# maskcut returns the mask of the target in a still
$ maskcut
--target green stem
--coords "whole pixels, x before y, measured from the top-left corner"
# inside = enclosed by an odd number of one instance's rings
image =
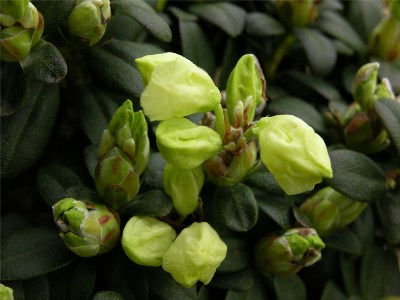
[[[274,53],[274,54],[271,61],[266,69],[268,74],[269,78],[272,78],[275,74],[278,67],[286,53],[288,49],[291,45],[296,39],[296,37],[292,34],[287,34],[279,46]]]
[[[222,141],[224,141],[225,132],[225,128],[224,115],[223,110],[221,104],[218,104],[214,109],[214,113],[216,118],[214,131],[215,130],[220,136]]]

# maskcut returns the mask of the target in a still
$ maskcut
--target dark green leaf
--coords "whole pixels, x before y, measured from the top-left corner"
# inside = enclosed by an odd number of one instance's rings
[[[189,11],[195,14],[220,28],[232,37],[236,37],[242,33],[244,29],[245,24],[247,15],[246,11],[240,7],[231,3],[225,2],[214,2],[212,3],[205,3],[193,5],[188,8]]]
[[[256,36],[270,36],[283,34],[285,32],[285,28],[276,20],[267,14],[259,12],[252,12],[248,14],[246,25],[246,31],[249,35]]]
[[[27,57],[20,61],[20,64],[23,70],[26,74],[34,79],[42,82],[48,84],[54,84],[58,83],[66,76],[67,72],[67,65],[62,55],[56,46],[51,43],[47,42],[41,39],[31,50]]]
[[[59,28],[65,21],[68,17],[75,6],[77,1],[71,0],[60,0],[56,1],[40,0],[35,0],[34,4],[43,16],[45,23],[44,29],[43,36],[48,36]]]
[[[18,111],[21,107],[25,98],[25,94],[27,93],[26,86],[26,82],[25,75],[18,63],[9,63],[1,66],[1,70],[0,77],[1,80],[0,85],[1,92],[0,99],[0,117],[8,116]]]
[[[81,100],[78,105],[79,105],[79,113],[81,121],[82,127],[92,144],[99,145],[101,140],[103,132],[107,127],[110,120],[112,116],[117,109],[119,105],[114,101],[106,94],[102,92],[97,88],[95,89],[84,88],[80,90],[79,96]]]
[[[335,48],[330,40],[323,35],[318,31],[314,29],[303,27],[299,27],[295,29],[295,33],[297,37],[302,45],[304,49],[309,63],[314,73],[321,76],[328,74],[333,68],[336,62],[337,55]]]
[[[346,300],[347,298],[345,294],[341,291],[333,281],[328,281],[324,288],[322,295],[320,300],[333,300],[331,299],[340,300]]]
[[[64,166],[60,165],[50,165],[40,169],[37,175],[37,182],[41,195],[47,204],[51,206],[61,199],[65,198],[66,194],[66,190],[68,187],[75,186],[83,185],[83,182],[79,176],[75,172],[68,168]]]
[[[400,92],[400,60],[392,62],[390,61],[379,61],[380,65],[379,74],[380,78],[387,78],[390,82],[395,93],[395,94],[399,94]]]
[[[23,284],[24,297],[25,299],[34,300],[45,300],[50,299],[50,290],[48,276],[39,276],[22,282]]]
[[[395,194],[390,194],[378,201],[377,204],[380,220],[384,231],[384,235],[387,241],[391,244],[396,245],[400,245],[400,191]]]
[[[8,213],[10,214],[3,215],[1,218],[1,234],[0,236],[2,241],[9,237],[9,236],[18,232],[21,231],[25,230],[31,227],[31,226],[26,218],[25,219],[22,215],[15,213]]]
[[[178,299],[183,300],[196,299],[196,287],[189,288],[185,288],[180,285],[174,280],[170,274],[166,272],[161,268],[147,268],[146,272],[148,276],[151,280],[150,290],[155,294],[165,299]]]
[[[375,214],[375,208],[372,206],[368,206],[357,218],[351,225],[351,229],[356,233],[362,244],[363,249],[370,246],[369,245],[372,239],[375,234],[376,227]],[[382,201],[383,199],[376,202],[378,203]]]
[[[166,162],[159,152],[155,152],[150,154],[149,163],[144,175],[142,183],[142,186],[151,189],[157,189],[162,190],[163,188],[163,181],[162,176],[163,172]]]
[[[358,279],[358,271],[356,267],[356,262],[357,262],[354,256],[342,252],[340,256],[340,268],[342,276],[345,292],[350,295],[354,295],[359,293],[358,288],[359,284]]]
[[[2,241],[1,250],[1,280],[20,280],[32,278],[54,271],[67,265],[77,257],[68,250],[55,230],[51,230],[46,228],[32,228],[27,230],[19,232]]]
[[[258,209],[257,202],[250,188],[243,184],[239,183],[231,187],[224,188],[220,188],[215,195],[215,203],[217,210],[222,222],[229,228],[236,231],[247,231],[254,226],[258,218]]]
[[[362,245],[360,240],[358,236],[353,232],[348,229],[344,229],[340,231],[329,235],[323,238],[324,241],[327,246],[341,251],[357,255],[360,255],[362,252]]]
[[[93,203],[102,205],[106,205],[103,198],[102,198],[93,190],[85,186],[70,186],[72,187],[68,187],[65,191],[65,197],[77,199],[84,202],[89,203]]]
[[[278,225],[285,229],[289,229],[291,226],[291,210],[292,206],[290,202],[286,198],[270,195],[265,195],[265,197],[257,197],[257,201],[259,208],[275,221]]]
[[[124,212],[131,215],[157,216],[164,216],[171,212],[173,206],[171,198],[162,190],[152,190],[139,194],[128,206],[124,208]]]
[[[98,292],[94,295],[93,300],[124,300],[124,297],[120,294],[114,291],[102,291]]]
[[[89,62],[93,70],[102,80],[111,85],[118,87],[123,91],[136,98],[139,98],[141,93],[143,90],[143,83],[140,75],[134,64],[134,60],[130,63],[126,62],[124,59],[101,48],[91,48],[89,52]]]
[[[395,255],[390,248],[384,248],[382,244],[375,240],[366,250],[366,252],[362,260],[360,274],[360,282],[361,294],[365,300],[373,300],[381,298],[384,296],[395,295],[399,295],[400,293],[400,273],[398,269],[398,262]]]
[[[98,161],[97,159],[98,147],[97,145],[91,145],[84,148],[84,156],[85,164],[91,177],[94,178],[95,173],[95,169]]]
[[[226,257],[218,268],[218,272],[233,272],[241,270],[250,265],[251,259],[251,254],[248,248],[247,249],[247,244],[245,240],[231,237],[223,238],[223,239],[227,246],[228,250]]]
[[[95,287],[96,275],[96,264],[95,259],[84,259],[78,261],[74,266],[74,270],[70,279],[68,286],[67,299],[76,299],[87,300],[91,299]]]
[[[134,60],[143,56],[148,55],[157,54],[165,52],[164,50],[152,44],[140,43],[135,42],[113,39],[105,45],[104,49],[105,49],[112,54],[122,59],[127,63],[130,64],[134,63]]]
[[[294,218],[295,216],[296,221],[304,227],[312,227],[311,223],[307,216],[296,206],[294,206],[292,207]]]
[[[326,81],[319,77],[305,74],[297,71],[291,71],[287,73],[291,77],[302,84],[302,88],[306,86],[313,90],[317,93],[322,96],[326,99],[330,101],[338,102],[342,100],[342,97],[337,89],[332,85]]]
[[[217,272],[214,276],[210,284],[210,285],[218,288],[231,290],[242,291],[251,289],[254,285],[255,275],[253,270],[249,268],[240,271],[227,273],[221,273]]]
[[[252,174],[248,177],[246,178],[245,183],[252,187],[258,188],[277,196],[283,196],[284,194],[283,190],[281,188],[276,181],[272,174],[273,173],[268,172],[265,167],[263,167],[257,172]]]
[[[23,107],[18,112],[6,117],[2,117],[1,122],[1,177],[6,178],[12,178],[23,172],[34,164],[39,158],[45,148],[58,112],[59,100],[59,87],[55,86],[45,85],[36,81],[28,80],[27,85],[29,92],[25,96]]]
[[[172,34],[171,30],[168,25],[153,9],[149,4],[142,0],[111,0],[111,6],[114,11],[118,13],[123,14],[135,20],[142,25],[153,35],[158,39],[163,42],[170,42],[172,38]]]
[[[179,28],[181,37],[182,51],[184,56],[193,62],[193,63],[202,68],[208,73],[212,75],[215,69],[215,63],[214,52],[210,45],[209,41],[199,25],[196,22],[179,20]]]
[[[301,278],[297,275],[294,275],[286,277],[273,277],[273,283],[278,300],[307,300],[307,293],[306,288]]]
[[[251,289],[243,291],[228,290],[228,291],[226,295],[225,300],[255,300],[268,299],[266,293],[262,287],[263,286],[253,286]]]
[[[383,99],[375,102],[375,109],[377,113],[379,118],[383,124],[388,133],[395,148],[399,157],[400,157],[400,103],[391,99]]]
[[[380,199],[387,191],[386,179],[384,173],[377,164],[365,155],[355,151],[344,149],[340,149],[329,152],[333,173],[333,178],[325,180],[331,187],[354,200],[372,203]]]
[[[175,7],[171,6],[173,7],[169,7],[169,9],[174,16],[180,21],[198,21],[198,17],[197,16],[187,12],[183,10],[178,8],[179,7]]]
[[[273,101],[268,102],[267,109],[275,114],[290,114],[295,116],[303,120],[309,125],[316,131],[323,134],[327,133],[324,123],[324,121],[321,115],[314,106],[303,100],[299,98],[288,96],[276,99]]]
[[[114,14],[110,20],[107,25],[107,30],[106,30],[104,39],[116,39],[123,40],[140,42],[148,39],[149,34],[148,31],[144,30],[142,25],[137,22],[133,19],[125,15],[119,14]],[[121,28],[129,28],[129,30],[121,30]]]
[[[358,34],[343,16],[337,12],[331,11],[325,11],[318,19],[318,26],[324,31],[334,37],[343,42],[355,50],[359,52],[364,51],[365,45],[361,38]]]
[[[219,82],[217,82],[217,86],[222,90],[226,89],[226,84],[229,77],[237,62],[241,56],[242,54],[239,49],[240,49],[240,44],[238,40],[237,39],[229,38],[226,44],[223,48],[225,49],[223,56],[220,78],[219,77]]]
[[[351,56],[354,54],[354,50],[342,41],[333,39],[332,42],[335,47],[336,50],[338,54],[341,54],[347,56]]]

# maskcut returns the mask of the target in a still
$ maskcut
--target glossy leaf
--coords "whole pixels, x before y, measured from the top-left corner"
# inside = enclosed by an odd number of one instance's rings
[[[307,300],[307,293],[306,288],[301,278],[297,275],[293,275],[288,277],[273,277],[273,283],[275,290],[276,295],[278,300],[294,299],[299,300]]]
[[[247,247],[247,243],[243,239],[228,237],[223,239],[228,248],[227,254],[224,260],[218,268],[218,272],[233,272],[241,270],[249,266],[251,262],[251,252]]]
[[[254,226],[258,218],[258,209],[257,202],[251,189],[243,184],[239,183],[231,187],[225,188],[220,188],[215,195],[215,205],[222,222],[229,228],[235,231],[247,231]]]
[[[252,12],[248,14],[246,25],[246,31],[249,35],[256,36],[271,36],[283,34],[285,31],[283,25],[269,15],[265,13],[257,12]]]
[[[29,91],[25,96],[24,105],[19,111],[11,115],[1,119],[1,178],[12,178],[23,172],[34,164],[38,160],[46,146],[48,140],[52,130],[53,125],[57,116],[59,101],[59,87],[55,86],[45,85],[36,81],[30,80],[26,83]]]
[[[111,6],[114,11],[118,13],[123,14],[135,20],[143,26],[153,35],[158,39],[163,42],[170,42],[172,38],[172,34],[171,30],[168,25],[153,9],[149,4],[142,0],[111,0]]]
[[[299,98],[288,96],[276,99],[273,101],[268,102],[267,109],[275,114],[288,114],[293,115],[301,119],[311,126],[315,131],[319,133],[325,134],[327,133],[321,113],[317,111],[315,107],[307,102]]]
[[[123,91],[136,98],[139,98],[141,93],[144,89],[141,77],[133,62],[129,63],[122,58],[107,51],[101,48],[92,48],[89,52],[89,62],[91,67],[98,77],[105,81],[107,83],[120,88]]]
[[[357,255],[360,255],[362,252],[362,245],[360,239],[353,232],[348,229],[344,229],[340,231],[329,235],[323,238],[327,246],[341,251]]]
[[[236,37],[242,33],[244,29],[245,25],[246,19],[247,14],[245,10],[238,6],[228,2],[213,2],[211,3],[205,3],[193,5],[188,8],[189,11],[195,14],[220,28],[232,37]]]
[[[334,37],[343,42],[355,50],[359,52],[363,51],[365,47],[364,43],[359,35],[341,14],[332,11],[328,11],[323,13],[318,20],[318,26],[324,31]]]
[[[394,147],[396,150],[398,155],[400,156],[400,103],[391,99],[385,99],[375,102],[375,109],[377,113],[379,118],[383,124],[388,133],[390,137]]]
[[[32,278],[54,271],[67,265],[73,261],[76,257],[66,247],[55,231],[45,228],[32,228],[17,233],[2,241],[1,262],[1,280],[20,280]]]
[[[42,82],[48,84],[55,84],[60,82],[66,76],[67,72],[67,65],[65,61],[63,56],[56,46],[51,43],[47,42],[41,39],[34,47],[30,52],[27,57],[20,61],[20,64],[23,70],[26,74],[34,79]]]
[[[210,45],[209,41],[207,37],[197,22],[179,20],[179,27],[181,38],[182,49],[183,55],[198,66],[205,70],[208,74],[212,75],[214,71],[215,67],[215,61],[214,52]]]
[[[152,216],[164,216],[171,212],[173,206],[171,198],[162,190],[151,190],[140,194],[126,207],[124,208],[124,212],[131,215]]]
[[[344,149],[340,149],[329,152],[334,177],[325,181],[336,190],[349,197],[355,200],[372,203],[378,200],[387,192],[386,179],[384,173],[375,162],[365,155],[355,151]]]
[[[42,197],[47,204],[51,206],[60,200],[66,197],[66,189],[70,187],[75,186],[83,185],[83,182],[79,176],[75,172],[68,168],[64,166],[60,165],[50,165],[40,169],[37,175],[37,183]]]
[[[335,48],[330,40],[323,35],[318,31],[314,29],[299,27],[295,29],[295,33],[301,44],[306,54],[310,66],[314,73],[318,75],[323,76],[331,72],[336,62],[337,55]]]

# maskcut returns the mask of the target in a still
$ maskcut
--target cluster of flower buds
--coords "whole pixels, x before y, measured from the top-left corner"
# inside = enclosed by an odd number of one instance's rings
[[[218,234],[208,223],[204,222],[200,223],[196,222],[184,229],[177,235],[175,229],[171,226],[163,222],[151,217],[141,216],[134,216],[128,222],[124,229],[122,237],[122,247],[128,257],[134,262],[140,265],[147,266],[161,266],[167,272],[171,274],[175,281],[186,287],[192,287],[196,282],[200,281],[207,285],[210,282],[219,266],[226,257],[227,247]]]
[[[109,251],[119,242],[120,232],[119,217],[117,213],[102,205],[82,201],[71,198],[66,198],[57,202],[53,207],[53,213],[54,219],[60,232],[59,234],[68,248],[77,255],[83,257],[90,257],[102,254]]]
[[[325,187],[306,200],[300,207],[300,209],[309,219],[313,228],[322,236],[328,235],[333,232],[346,226],[355,220],[364,210],[368,205],[367,203],[353,200],[347,197],[330,187]]]
[[[369,50],[372,55],[380,59],[388,61],[397,61],[400,57],[400,6],[399,1],[395,0],[387,0],[388,13],[376,26],[373,30],[369,38]]]
[[[142,111],[134,112],[132,106],[132,102],[128,99],[114,114],[107,128],[103,133],[102,139],[99,147],[98,158],[98,162],[95,173],[95,183],[97,191],[104,199],[109,206],[115,209],[118,209],[130,203],[136,196],[139,190],[141,181],[140,179],[148,164],[150,149],[147,124]]]
[[[275,0],[275,4],[279,15],[281,19],[286,25],[290,27],[303,26],[307,25],[311,23],[316,19],[317,15],[317,9],[316,4],[319,2],[316,0]]]
[[[266,236],[259,241],[256,247],[255,257],[258,268],[263,272],[270,275],[285,276],[293,275],[304,267],[310,266],[317,262],[321,257],[321,250],[326,246],[313,228],[294,228],[281,233],[272,233]]]
[[[109,0],[79,0],[73,9],[63,27],[63,32],[66,38],[74,45],[78,47],[87,47],[96,44],[104,35],[108,21],[111,17],[111,9]]]
[[[28,0],[21,0],[17,1],[2,1],[1,4],[0,25],[1,23],[0,42],[1,47],[0,56],[1,60],[8,61],[10,62],[23,60],[29,54],[31,50],[40,39],[44,29],[44,20],[42,15],[32,3]]]
[[[343,130],[343,137],[346,144],[349,148],[365,153],[375,153],[381,151],[389,146],[390,140],[386,131],[378,120],[374,107],[375,102],[384,99],[396,99],[392,90],[390,82],[384,77],[378,85],[378,70],[380,65],[376,62],[371,62],[364,65],[358,70],[354,79],[352,87],[352,93],[354,101],[342,115],[332,113],[327,115],[328,120]]]

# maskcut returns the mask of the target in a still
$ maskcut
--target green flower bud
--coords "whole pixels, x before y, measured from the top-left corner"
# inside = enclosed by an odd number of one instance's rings
[[[389,9],[390,10],[390,14],[394,17],[399,21],[400,21],[400,1],[396,0],[388,0],[386,1],[385,1],[387,6]]]
[[[163,121],[159,124],[156,130],[156,142],[161,154],[165,160],[176,168],[187,169],[192,169],[200,165],[206,160],[217,154],[221,150],[222,142],[220,136],[215,131],[208,127],[204,126],[198,126],[189,120],[184,118],[175,118]]]
[[[177,168],[172,165],[167,163],[163,172],[163,184],[165,192],[171,197],[176,211],[183,217],[185,217],[195,211],[199,204],[198,198],[204,182],[204,175],[202,167],[198,166],[192,169],[181,169]]]
[[[64,27],[64,30],[68,39],[76,46],[81,47],[81,46],[85,47],[94,45],[102,38],[105,32],[107,23],[111,17],[111,9],[109,0],[80,0],[78,4],[74,8],[68,18]]]
[[[307,25],[313,22],[317,16],[316,0],[277,0],[275,1],[278,13],[281,19],[287,26],[291,27],[302,26]]]
[[[42,16],[32,3],[28,3],[25,13],[13,26],[2,29],[0,33],[0,44],[1,48],[0,59],[6,61],[19,61],[25,58],[30,53],[31,49],[41,38],[44,28],[44,21]]]
[[[134,112],[131,101],[127,100],[114,114],[107,128],[104,132],[99,148],[98,159],[95,175],[95,183],[97,192],[104,198],[108,205],[115,209],[119,209],[132,201],[138,193],[140,186],[140,178],[147,166],[150,153],[149,139],[147,134],[148,130],[146,121],[142,111]]]
[[[16,21],[20,19],[24,16],[30,2],[29,0],[17,0],[19,1],[11,0],[2,0],[1,3],[0,23],[2,26],[6,26],[8,27],[13,26]]]
[[[211,111],[220,103],[221,95],[219,91],[208,74],[203,70],[184,57],[174,53],[164,53],[162,54],[148,55],[135,60],[139,71],[143,79],[145,86],[140,102],[144,112],[148,116],[151,121],[158,120],[165,120],[178,117],[183,117],[194,113]]]
[[[354,221],[368,205],[368,203],[356,201],[347,197],[330,187],[325,187],[303,202],[300,209],[309,219],[314,229],[322,236],[327,235],[336,230],[344,227]]]
[[[384,60],[393,61],[397,60],[400,56],[400,21],[393,16],[388,16],[381,21],[374,29],[370,36],[369,41],[369,50],[372,54],[379,58]]]
[[[374,97],[377,86],[378,71],[380,64],[376,62],[372,62],[374,63],[369,63],[362,66],[357,72],[352,84],[352,92],[354,100],[359,103],[362,109],[365,110],[374,106],[375,97]]]
[[[119,240],[120,232],[119,219],[118,215],[111,211],[106,206],[80,201],[69,197],[59,201],[52,207],[53,211],[54,219],[60,231],[59,235],[63,240],[66,246],[77,255],[83,257],[89,257],[99,255],[108,252],[116,245]]]
[[[395,95],[392,88],[390,81],[386,78],[382,78],[381,82],[377,87],[375,92],[376,98],[377,100],[384,99],[391,99],[395,100]]]
[[[172,245],[163,257],[162,266],[165,271],[171,274],[175,281],[188,288],[191,287],[198,281],[208,284],[213,277],[216,270],[225,258],[227,251],[227,246],[221,239],[218,234],[208,223],[204,222],[199,223],[195,222],[181,232]]]
[[[231,124],[236,124],[236,106],[239,101],[246,105],[246,101],[252,101],[245,113],[247,122],[248,123],[252,122],[255,116],[256,106],[265,105],[266,100],[265,89],[265,79],[257,59],[253,54],[248,54],[241,57],[230,75],[227,83],[226,94],[226,105],[228,112],[229,120]]]
[[[133,216],[127,223],[124,228],[121,241],[124,252],[131,260],[137,264],[145,266],[161,266],[163,257],[174,241],[176,236],[175,230],[168,224],[148,216]]]
[[[321,182],[323,177],[332,178],[332,172],[330,160],[325,143],[321,137],[315,133],[313,129],[300,119],[291,115],[280,115],[276,116],[262,118],[254,127],[253,131],[257,136],[259,140],[261,160],[272,174],[284,191],[289,195],[298,194],[303,192],[312,190],[316,184]]]
[[[243,148],[235,155],[231,155],[227,152],[223,152],[204,162],[203,165],[204,169],[209,177],[216,185],[221,187],[232,186],[240,182],[258,166],[257,161],[257,156],[258,152],[256,142],[251,140],[249,143],[243,145]]]
[[[321,258],[321,250],[326,246],[313,228],[294,228],[280,234],[273,233],[266,236],[259,241],[256,247],[256,264],[260,270],[269,274],[280,276],[286,276],[295,274],[304,267],[313,265],[315,263]]]
[[[5,300],[14,300],[13,290],[10,288],[0,283],[0,299]]]

